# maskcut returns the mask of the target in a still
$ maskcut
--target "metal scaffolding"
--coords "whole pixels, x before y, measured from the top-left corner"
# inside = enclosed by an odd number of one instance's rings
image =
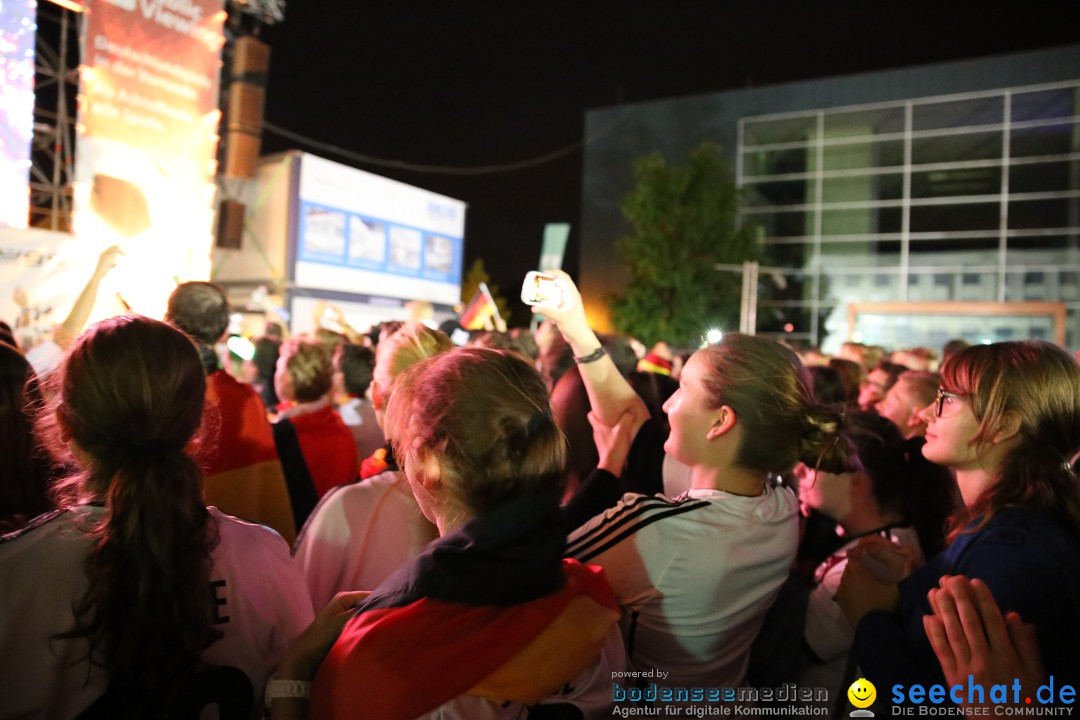
[[[37,12],[37,30],[35,42],[35,101],[30,176],[30,225],[38,228],[70,232],[71,224],[80,57],[81,24],[82,20],[81,3],[69,2],[58,4],[54,1],[39,4]],[[246,17],[257,25],[270,25],[284,20],[285,0],[228,0],[226,7],[232,17]],[[231,44],[236,38],[235,33],[227,32],[227,42]]]
[[[70,231],[74,167],[75,102],[78,85],[78,42],[81,14],[52,4],[43,4],[38,7],[35,58],[35,98],[30,177],[30,224],[36,228]]]

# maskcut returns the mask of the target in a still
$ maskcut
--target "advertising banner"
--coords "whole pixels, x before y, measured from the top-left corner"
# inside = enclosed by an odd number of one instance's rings
[[[0,0],[0,224],[15,227],[26,227],[29,213],[29,180],[33,119],[34,93],[34,52],[36,0]]]
[[[460,301],[460,294],[466,206],[464,202],[303,153],[301,159],[294,278],[297,287],[453,305]]]
[[[223,0],[96,0],[88,5],[84,30],[75,185],[75,232],[92,256],[108,245],[118,244],[124,252],[124,262],[116,268],[114,281],[124,302],[137,312],[160,317],[166,298],[177,280],[208,278],[212,230],[215,162],[218,122],[218,88],[224,18]]]

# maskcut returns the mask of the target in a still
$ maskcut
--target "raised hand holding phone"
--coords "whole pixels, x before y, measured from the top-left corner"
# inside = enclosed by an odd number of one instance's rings
[[[587,391],[593,412],[604,425],[615,427],[624,413],[631,412],[635,420],[628,425],[631,439],[648,417],[647,408],[605,353],[598,338],[589,325],[580,293],[570,276],[560,270],[547,270],[542,273],[559,288],[560,302],[556,305],[534,305],[532,310],[553,321],[570,346]],[[536,283],[527,276],[527,283]],[[546,285],[549,281],[544,279],[541,284]]]
[[[526,275],[522,290],[522,300],[533,307],[533,312],[551,319],[557,326],[577,355],[588,353],[600,345],[588,324],[580,294],[569,275],[560,270],[546,270],[538,273],[531,272]]]
[[[521,299],[526,305],[548,308],[557,308],[561,306],[563,301],[563,287],[557,278],[551,275],[536,271],[530,271],[526,276],[523,283],[521,293]]]

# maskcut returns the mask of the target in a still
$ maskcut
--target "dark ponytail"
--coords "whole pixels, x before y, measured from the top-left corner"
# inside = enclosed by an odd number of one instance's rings
[[[54,470],[47,453],[34,437],[32,417],[40,410],[42,402],[36,377],[30,365],[14,347],[0,341],[0,429],[0,467],[4,468],[5,479],[0,484],[0,533],[19,528],[34,517],[52,509],[47,490]]]
[[[904,440],[902,450],[908,483],[904,495],[904,513],[917,532],[924,557],[930,558],[944,550],[947,526],[950,518],[960,503],[959,491],[952,473],[946,468],[931,462],[923,456],[921,450],[926,441],[921,435]]]
[[[218,538],[201,496],[201,471],[186,449],[201,421],[206,382],[197,350],[188,338],[172,327],[146,318],[124,317],[99,323],[78,341],[65,362],[58,410],[60,431],[90,458],[90,467],[61,494],[61,500],[82,497],[104,505],[105,511],[91,531],[98,539],[85,564],[90,588],[74,607],[75,628],[59,637],[87,637],[90,642],[90,660],[108,669],[111,692],[136,712],[158,716],[162,708],[177,707],[182,686],[195,674],[202,650],[219,635],[213,628],[209,586],[211,552]]]
[[[957,503],[956,483],[948,470],[925,459],[920,450],[926,439],[920,437],[904,439],[897,425],[874,412],[856,412],[849,415],[849,433],[857,454],[859,464],[870,479],[874,498],[881,511],[899,515],[916,530],[924,557],[933,557],[943,548],[946,524]]]

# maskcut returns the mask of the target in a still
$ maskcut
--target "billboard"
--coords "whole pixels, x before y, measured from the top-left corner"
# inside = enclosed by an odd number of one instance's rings
[[[293,270],[293,279],[296,287],[370,296],[429,301],[434,304],[453,305],[459,302],[464,240],[466,203],[307,154],[301,154],[300,165]]]

